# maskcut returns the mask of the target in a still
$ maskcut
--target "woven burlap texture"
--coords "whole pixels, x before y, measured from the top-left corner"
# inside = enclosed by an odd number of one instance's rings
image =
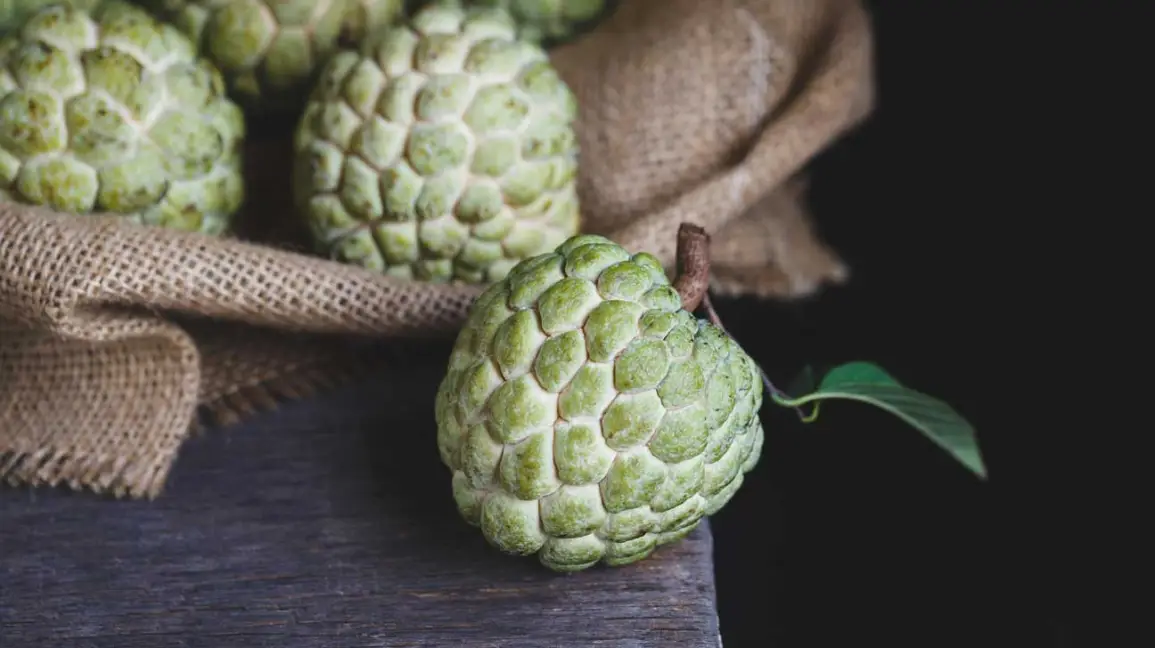
[[[265,240],[217,239],[125,224],[114,217],[69,215],[15,204],[0,204],[0,477],[17,486],[63,485],[121,496],[152,497],[159,495],[180,447],[204,412],[223,422],[356,375],[357,366],[396,371],[403,381],[404,362],[373,340],[452,337],[463,320],[478,287],[407,283],[314,257],[304,248],[286,248],[272,232],[292,229],[291,207],[285,203],[287,132],[277,143],[252,142],[247,214]],[[677,226],[685,220],[701,225],[713,236],[714,290],[722,294],[788,299],[803,296],[848,275],[840,259],[819,240],[806,213],[802,168],[813,156],[863,119],[873,109],[872,38],[868,16],[860,3],[843,0],[624,0],[609,19],[577,41],[551,51],[554,62],[579,99],[580,191],[586,231],[604,234],[634,250],[649,250],[673,268]]]

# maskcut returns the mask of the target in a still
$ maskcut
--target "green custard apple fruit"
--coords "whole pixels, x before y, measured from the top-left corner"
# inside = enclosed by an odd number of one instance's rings
[[[118,0],[104,0],[88,12],[58,4],[34,13],[19,30],[0,40],[0,200],[48,206],[59,211],[81,214],[95,212],[115,213],[139,223],[214,234],[226,232],[243,201],[242,146],[246,131],[241,109],[226,97],[220,74],[210,62],[196,55],[194,44],[178,30],[160,22],[140,8]]]
[[[197,44],[203,54],[220,69],[226,80],[230,94],[250,113],[295,112],[300,109],[314,80],[317,69],[338,49],[343,33],[363,34],[398,19],[401,9],[401,0],[137,0],[159,16],[177,26]]]
[[[0,37],[18,28],[33,14],[50,5],[62,5],[84,10],[92,9],[100,0],[0,0]]]
[[[542,42],[560,42],[570,39],[583,28],[606,14],[608,7],[607,0],[466,0],[469,5],[498,7],[508,10],[518,22],[520,35],[527,39]]]
[[[422,281],[486,283],[499,280],[522,259],[552,250],[579,230],[580,218],[575,179],[579,153],[575,131],[576,99],[539,46],[517,38],[512,18],[505,11],[432,5],[415,13],[405,24],[377,31],[356,51],[342,50],[326,65],[298,123],[294,144],[293,198],[321,254],[397,277]]]
[[[600,236],[578,235],[548,253],[521,262],[476,300],[455,344],[436,397],[437,444],[442,461],[452,472],[452,492],[461,515],[501,551],[516,555],[537,555],[542,564],[558,572],[578,571],[597,564],[622,565],[642,559],[658,547],[682,538],[731,499],[761,455],[764,434],[759,416],[763,395],[760,371],[743,349],[722,330],[686,311],[656,257],[643,252],[634,254]]]

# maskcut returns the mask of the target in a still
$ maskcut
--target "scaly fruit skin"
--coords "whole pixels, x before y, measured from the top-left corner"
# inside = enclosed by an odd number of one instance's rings
[[[519,33],[523,38],[539,42],[561,42],[572,38],[580,26],[590,23],[603,15],[607,8],[607,0],[465,0],[469,5],[499,7],[509,11],[519,23]]]
[[[318,67],[337,50],[344,30],[361,34],[389,23],[398,17],[401,8],[398,0],[137,0],[159,16],[177,26],[197,44],[203,54],[219,68],[226,79],[231,96],[251,114],[299,111],[315,78]],[[370,25],[357,24],[362,19],[374,20]]]
[[[175,28],[159,22],[143,10],[118,0],[106,0],[88,12],[55,5],[34,14],[19,31],[0,40],[0,199],[45,206],[71,213],[111,212],[139,223],[214,234],[225,233],[244,199],[241,147],[246,129],[240,108],[226,97],[220,74],[208,61],[196,56],[193,44]]]
[[[93,8],[101,0],[0,0],[0,36],[6,35],[11,31],[15,31],[34,13],[50,5],[59,4],[85,10]]]
[[[345,14],[342,36],[341,40],[343,44],[359,44],[372,32],[387,25],[398,23],[404,18],[404,0],[346,0],[348,4]]]
[[[577,102],[540,47],[517,39],[511,17],[503,11],[432,6],[415,13],[406,24],[376,32],[358,51],[341,51],[326,66],[300,120],[295,137],[294,202],[308,224],[320,252],[342,262],[358,265],[393,276],[423,281],[487,283],[501,279],[518,261],[553,249],[580,229],[579,207],[575,181],[579,153],[574,128]]]
[[[763,396],[760,374],[753,360],[724,331],[686,312],[657,259],[646,253],[631,254],[603,237],[580,234],[554,251],[522,262],[477,299],[457,339],[436,397],[437,442],[442,462],[452,470],[452,489],[460,514],[503,553],[537,556],[543,565],[558,572],[579,571],[599,563],[623,565],[645,558],[657,547],[682,538],[729,501],[760,457],[764,437],[759,414]]]

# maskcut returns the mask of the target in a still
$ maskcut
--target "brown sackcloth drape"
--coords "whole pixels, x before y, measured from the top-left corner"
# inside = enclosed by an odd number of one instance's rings
[[[124,224],[112,217],[59,214],[15,204],[0,204],[0,477],[16,485],[66,485],[120,496],[153,497],[159,494],[181,444],[204,412],[225,421],[355,375],[356,367],[405,370],[391,345],[361,345],[363,340],[453,336],[478,288],[400,282],[312,256],[306,249],[283,243],[294,222],[286,191],[288,134],[275,141],[251,141],[247,216],[258,238],[222,240]],[[580,188],[586,231],[604,234],[632,249],[652,251],[672,269],[677,226],[684,221],[696,222],[713,235],[714,289],[722,294],[791,299],[844,279],[848,271],[813,231],[806,214],[801,169],[814,155],[864,118],[873,107],[872,40],[868,15],[855,0],[624,0],[612,17],[579,40],[550,53],[579,98]]]

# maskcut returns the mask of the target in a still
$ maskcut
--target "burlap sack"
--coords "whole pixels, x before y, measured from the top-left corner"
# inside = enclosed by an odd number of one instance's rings
[[[158,496],[182,442],[203,413],[224,422],[357,375],[363,369],[404,371],[403,345],[360,344],[385,339],[449,338],[456,332],[479,288],[405,283],[314,257],[293,242],[294,222],[285,196],[287,136],[250,146],[249,222],[260,241],[222,240],[124,224],[112,217],[80,217],[12,204],[0,204],[0,476],[17,485],[67,485],[120,496]],[[713,235],[714,289],[720,293],[790,299],[846,277],[847,269],[811,230],[798,173],[809,159],[866,116],[873,105],[872,42],[868,16],[856,0],[626,0],[597,30],[551,54],[581,103],[579,134],[582,151],[580,190],[587,231],[602,233],[633,249],[650,250],[672,269],[678,224],[689,220]]]

